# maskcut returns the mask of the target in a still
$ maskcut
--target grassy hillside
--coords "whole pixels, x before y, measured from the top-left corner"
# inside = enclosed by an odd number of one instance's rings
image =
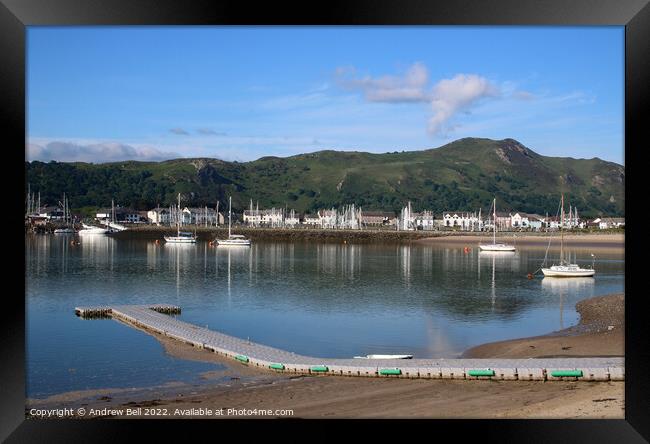
[[[104,164],[25,162],[26,178],[33,190],[40,191],[43,202],[57,202],[65,190],[74,208],[110,205],[111,199],[124,206],[147,209],[158,204],[165,206],[176,202],[177,192],[182,193],[184,205],[215,206],[218,199],[223,206],[232,193],[234,209],[247,208],[251,198],[262,207],[286,207],[306,211],[354,203],[367,210],[398,210],[410,199],[415,210],[430,209],[437,213],[446,210],[487,210],[496,195],[498,209],[555,214],[561,192],[567,193],[567,202],[577,206],[582,216],[624,215],[624,167],[597,159],[578,159],[541,156],[512,139],[500,140],[465,138],[436,149],[420,151],[378,154],[359,152],[323,151],[284,158],[266,157],[250,162],[227,162],[215,159],[178,159],[161,162],[124,162]]]

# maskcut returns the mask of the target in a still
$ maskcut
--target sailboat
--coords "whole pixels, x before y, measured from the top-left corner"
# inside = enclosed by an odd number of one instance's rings
[[[232,216],[231,207],[232,198],[230,195],[229,200],[229,204],[228,227],[228,239],[216,239],[215,241],[218,246],[251,246],[251,240],[247,239],[242,235],[235,235],[231,234],[231,220]]]
[[[560,265],[553,265],[549,268],[542,268],[543,276],[556,277],[587,277],[595,275],[595,271],[593,268],[593,263],[591,268],[583,268],[576,264],[572,264],[564,260],[563,247],[563,230],[562,230],[564,223],[564,196],[562,193],[561,204],[561,208],[560,231],[561,235],[560,254]]]
[[[111,233],[123,231],[127,230],[127,227],[116,222],[114,200],[112,200],[111,219],[110,221],[106,221],[105,224],[109,229]]]
[[[494,199],[493,204],[493,244],[479,244],[480,251],[493,251],[512,252],[516,251],[514,246],[502,243],[496,243],[496,199]]]
[[[80,235],[105,235],[105,234],[109,233],[109,230],[99,227],[88,225],[82,223],[83,228],[77,233]]]
[[[177,229],[177,236],[164,236],[165,241],[169,243],[181,243],[185,244],[192,243],[196,243],[197,239],[196,234],[189,232],[180,232],[180,219],[181,215],[180,206],[180,192],[178,195],[178,206]]]
[[[64,215],[65,227],[56,229],[54,230],[54,234],[74,234],[75,232],[74,228],[70,226],[70,214],[68,204],[66,197],[64,192],[63,199]]]

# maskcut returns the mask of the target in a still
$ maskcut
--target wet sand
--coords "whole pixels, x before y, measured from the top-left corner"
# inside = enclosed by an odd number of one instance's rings
[[[28,401],[28,407],[43,408],[80,407],[102,409],[144,409],[135,417],[160,418],[250,418],[274,417],[331,418],[624,418],[624,382],[573,382],[416,380],[276,374],[250,367],[155,334],[168,354],[181,358],[222,364],[226,369],[203,373],[201,384],[171,383],[153,388],[109,389],[65,393],[48,398]],[[598,297],[579,302],[576,307],[581,317],[579,325],[545,336],[492,343],[473,348],[464,353],[467,357],[617,356],[624,355],[624,297],[620,294]],[[121,415],[97,415],[84,417],[129,417],[123,411]],[[201,414],[199,408],[212,409],[213,414],[208,416]],[[167,416],[148,416],[147,413],[160,413],[165,411]],[[262,413],[260,409],[271,410],[271,414]],[[228,409],[239,410],[228,415]],[[292,414],[275,410],[291,410]]]

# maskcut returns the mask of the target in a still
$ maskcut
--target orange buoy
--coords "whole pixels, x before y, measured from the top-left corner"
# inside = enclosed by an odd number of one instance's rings
[[[534,275],[532,273],[528,273],[527,277],[529,280],[534,278]]]
[[[160,240],[158,239],[156,239],[155,243],[158,244],[160,244]]]

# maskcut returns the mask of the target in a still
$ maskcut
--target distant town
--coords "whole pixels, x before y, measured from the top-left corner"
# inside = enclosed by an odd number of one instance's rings
[[[283,208],[261,209],[251,201],[250,208],[239,213],[231,212],[233,226],[294,229],[306,228],[355,230],[370,229],[405,231],[457,231],[476,232],[493,230],[495,222],[498,231],[551,231],[561,229],[619,229],[625,227],[625,219],[621,217],[601,217],[593,219],[580,218],[577,208],[569,207],[564,216],[531,214],[517,211],[509,212],[496,212],[496,217],[491,213],[448,210],[436,215],[431,211],[414,212],[411,203],[407,202],[399,214],[389,211],[366,211],[352,204],[339,208],[323,209],[313,213],[301,213]],[[114,206],[100,209],[95,213],[93,222],[108,226],[112,224],[135,225],[217,227],[228,223],[228,211],[220,211],[219,207],[156,207],[146,211],[137,211],[130,208]],[[83,218],[78,214],[71,214],[61,202],[56,205],[41,205],[31,193],[27,201],[25,224],[27,230],[38,231],[48,231],[65,224],[80,224]]]

